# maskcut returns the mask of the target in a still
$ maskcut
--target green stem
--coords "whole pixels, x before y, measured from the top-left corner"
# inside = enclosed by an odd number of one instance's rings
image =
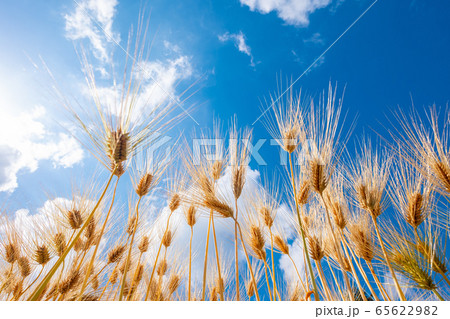
[[[275,291],[278,292],[277,289],[276,281],[275,276],[275,267],[274,262],[275,264],[274,257],[274,251],[273,247],[274,247],[273,239],[273,235],[271,229],[272,228],[269,228],[271,239],[271,249],[272,267],[273,278],[274,296],[274,300],[275,298]]]
[[[310,284],[308,278],[308,267],[304,267],[305,277],[306,285],[306,289],[308,289],[304,292],[307,293],[309,290],[310,292]],[[305,249],[302,249],[303,264],[305,265],[307,264],[306,260],[306,256]],[[301,206],[301,214],[303,217],[303,206]]]
[[[293,189],[296,208],[296,211],[302,239],[303,247],[304,252],[305,252],[308,268],[313,286],[314,293],[316,302],[320,300],[317,287],[315,280],[313,271],[308,251],[302,222],[300,217],[299,208],[296,190],[294,172],[293,168],[292,161],[291,153],[288,153],[291,174],[292,184]]]

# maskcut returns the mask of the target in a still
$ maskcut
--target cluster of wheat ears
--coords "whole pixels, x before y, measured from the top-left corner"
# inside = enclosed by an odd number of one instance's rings
[[[249,180],[250,130],[241,131],[232,125],[228,147],[218,147],[214,158],[196,157],[187,142],[172,150],[172,158],[147,156],[163,131],[173,128],[182,115],[172,115],[182,101],[170,99],[153,108],[149,114],[137,113],[143,76],[138,69],[144,58],[137,49],[115,106],[105,107],[97,92],[93,69],[86,62],[84,67],[95,106],[88,117],[75,110],[66,99],[62,101],[81,128],[77,137],[108,170],[110,176],[101,187],[85,185],[75,192],[71,200],[53,200],[53,208],[42,213],[42,221],[21,229],[13,219],[2,217],[0,236],[0,300],[209,300],[214,301],[237,300],[378,300],[447,299],[450,284],[445,246],[449,228],[446,202],[450,199],[450,159],[448,155],[448,112],[443,122],[434,107],[423,122],[415,112],[409,117],[400,112],[383,148],[372,145],[368,139],[360,141],[355,153],[348,151],[349,135],[344,133],[341,112],[342,99],[336,99],[336,89],[331,86],[319,99],[302,97],[289,90],[288,94],[271,96],[267,104],[272,106],[264,119],[267,129],[288,157],[283,179],[271,178],[261,188],[245,193]],[[115,204],[117,186],[129,173],[131,179],[128,210]],[[165,215],[149,217],[156,188],[168,190]],[[174,219],[181,220],[190,231],[190,244],[174,245],[177,229]],[[193,251],[193,236],[197,231],[196,238],[204,238],[204,251]],[[216,226],[225,224],[232,237],[219,236]],[[217,129],[201,137],[218,140],[224,138]],[[222,247],[234,244],[232,257],[224,255]],[[193,258],[201,260],[202,266],[193,267]],[[208,227],[196,229],[202,218]],[[278,263],[282,259],[287,262],[282,269]]]

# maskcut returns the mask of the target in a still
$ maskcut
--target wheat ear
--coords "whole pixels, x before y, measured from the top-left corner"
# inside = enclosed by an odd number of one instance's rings
[[[108,212],[106,216],[100,232],[98,242],[95,248],[88,267],[87,270],[82,286],[79,293],[79,299],[77,300],[80,300],[87,285],[87,282],[91,272],[97,252],[99,245],[100,247],[100,242],[103,236],[106,225],[109,219],[110,213],[111,213],[115,198],[117,186],[120,178],[120,176],[118,176],[115,184],[113,192],[113,196],[111,202]]]
[[[92,218],[93,218],[95,213],[97,209],[104,197],[108,189],[113,177],[114,177],[115,169],[110,173],[111,174],[107,183],[102,193],[95,206],[89,215],[84,224],[79,230],[77,234],[73,239],[65,251],[59,258],[49,272],[35,289],[32,294],[28,300],[31,301],[37,301],[51,279],[68,254],[87,226]]]
[[[153,267],[149,282],[146,292],[145,298],[144,301],[147,301],[149,296],[150,291],[152,282],[156,268],[156,267],[160,253],[162,246],[162,239],[161,241],[158,250]],[[164,238],[169,228],[169,225],[170,219],[173,213],[173,211],[171,211],[168,217],[168,218],[165,231],[163,237]]]
[[[310,259],[309,254],[306,247],[307,247],[304,230],[302,222],[300,217],[299,208],[295,183],[294,171],[293,169],[291,153],[288,153],[290,167],[292,183],[294,198],[296,207],[296,211],[299,225],[305,254],[309,272],[313,287],[316,302],[317,301],[321,300],[320,299],[318,292]]]

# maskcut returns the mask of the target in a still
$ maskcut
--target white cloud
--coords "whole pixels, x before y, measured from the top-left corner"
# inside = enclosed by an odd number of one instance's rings
[[[109,48],[113,41],[120,41],[120,35],[113,31],[112,27],[118,1],[116,0],[82,0],[76,2],[75,9],[72,13],[64,15],[65,21],[66,37],[72,40],[88,39],[93,49],[95,57],[104,62],[108,62],[110,57]]]
[[[158,60],[154,61],[149,61],[141,64],[141,71],[145,84],[141,91],[141,95],[140,99],[144,104],[140,106],[140,110],[147,107],[153,107],[166,100],[175,97],[176,87],[177,83],[181,80],[189,78],[193,72],[193,71],[189,56],[180,55],[176,58],[163,61]]]
[[[308,72],[309,72],[314,69],[317,68],[318,68],[324,64],[325,62],[325,56],[323,56],[319,58],[314,65]]]
[[[34,213],[27,209],[19,209],[7,219],[5,218],[0,218],[0,237],[5,236],[6,232],[12,226],[15,231],[19,234],[24,241],[23,249],[27,251],[34,248],[33,244],[48,240],[48,237],[42,237],[42,231],[48,236],[49,232],[63,231],[64,227],[60,227],[60,223],[57,218],[61,218],[61,207],[71,207],[74,201],[64,198],[56,198],[54,199],[45,201],[42,207],[38,208]],[[34,282],[40,272],[41,267],[32,267],[32,271],[24,283],[26,286]],[[65,260],[70,264],[73,262],[77,255],[76,251],[70,251]],[[87,199],[82,199],[88,210],[94,208],[95,202]],[[47,265],[49,270],[58,259],[52,253],[52,258]],[[102,239],[98,250],[101,251],[106,247],[106,240]],[[69,238],[72,234],[72,230],[65,228],[65,239]],[[68,269],[61,266],[56,274],[57,277],[62,270],[67,274]],[[79,203],[81,198],[77,196],[73,199]],[[91,247],[87,254],[92,254],[94,248]],[[100,262],[98,267],[102,267],[104,263]]]
[[[72,40],[78,40],[89,39],[94,55],[101,62],[91,67],[103,78],[108,78],[109,74],[104,65],[108,63],[113,63],[110,59],[110,51],[113,41],[105,33],[112,37],[116,42],[120,41],[120,34],[113,31],[113,23],[116,12],[117,0],[83,0],[77,1],[74,11],[65,15],[66,27],[66,37]],[[176,94],[176,87],[180,80],[189,78],[193,72],[190,57],[182,54],[180,47],[168,41],[164,41],[163,45],[169,58],[151,61],[145,61],[137,65],[135,79],[141,80],[135,115],[140,116],[144,110],[151,110],[162,102],[180,99]],[[96,83],[96,93],[103,105],[115,113],[119,100],[122,95],[120,86],[101,86]],[[92,96],[91,90],[85,86],[83,93],[88,96]],[[114,83],[121,83],[121,79],[115,79]]]
[[[307,44],[312,44],[323,45],[324,43],[324,41],[320,33],[317,32],[315,33],[314,34],[310,36],[312,37],[306,38],[302,41]]]
[[[278,17],[284,20],[288,24],[299,26],[307,26],[309,23],[309,15],[318,9],[328,6],[333,0],[240,0],[241,4],[246,5],[253,11],[258,11],[264,14],[274,11],[277,13]]]
[[[241,52],[245,54],[250,57],[252,67],[253,66],[254,66],[253,56],[251,52],[251,48],[246,44],[246,39],[244,34],[243,34],[241,30],[239,33],[235,34],[231,34],[228,32],[222,35],[219,35],[219,40],[223,42],[232,41],[233,41],[237,49]]]
[[[180,48],[165,41],[164,45],[168,51],[170,57],[166,59],[162,60],[145,61],[139,64],[136,71],[135,78],[137,81],[142,80],[140,89],[134,114],[140,116],[147,111],[151,110],[155,107],[164,102],[169,102],[173,99],[178,101],[180,98],[177,94],[177,86],[180,81],[190,78],[193,73],[193,69],[190,57],[182,54]],[[108,108],[114,113],[120,111],[114,109],[117,105],[122,95],[120,91],[120,86],[96,86],[96,93],[103,105]],[[86,86],[83,93],[88,97],[92,94],[89,88]],[[116,82],[120,83],[120,79]]]
[[[80,146],[76,140],[68,135],[63,133],[57,134],[49,132],[41,121],[45,114],[45,107],[40,107],[35,107],[32,112],[24,112],[17,115],[8,114],[3,108],[0,112],[0,134],[1,138],[0,151],[0,191],[12,191],[18,186],[17,181],[17,176],[20,171],[25,169],[31,172],[36,171],[41,160],[50,160],[55,167],[70,167],[82,160],[83,156],[83,152]]]
[[[192,273],[193,287],[201,287],[203,271],[203,266],[206,243],[206,236],[208,225],[209,210],[203,210],[199,215],[197,222],[194,227],[193,248]],[[215,228],[221,259],[225,256],[230,268],[234,263],[234,222],[230,219],[219,218],[215,217]],[[186,246],[190,239],[190,229],[186,221],[181,208],[173,213],[171,220],[171,224],[176,230],[176,234],[173,243],[172,249],[178,252],[182,252],[181,258],[187,259],[189,251]],[[259,181],[259,171],[248,169],[246,181],[241,197],[238,204],[240,212],[240,220],[243,219],[245,205],[244,201],[257,191],[260,186]],[[217,184],[217,191],[234,208],[233,194],[231,187],[231,180],[230,169],[227,169],[224,175],[220,179]],[[163,233],[166,226],[169,213],[168,207],[160,208],[161,214],[153,227]],[[208,254],[209,265],[214,265],[211,269],[215,269],[215,252],[212,233],[211,231]],[[241,247],[239,249],[239,261],[242,266],[247,263]],[[151,262],[156,254],[157,246],[155,246],[147,257]],[[234,279],[234,270],[232,270],[230,280]]]
[[[300,239],[296,238],[293,243],[289,247],[289,252],[295,264],[295,267],[289,257],[286,255],[282,255],[280,259],[280,267],[283,271],[284,280],[288,283],[298,283],[299,281],[297,271],[298,270],[299,274],[301,277],[304,283],[306,283],[305,266],[303,255],[303,245],[300,244]],[[297,270],[295,268],[297,266]]]
[[[223,271],[229,274],[229,286],[234,280],[234,248],[234,222],[230,219],[219,218],[215,217],[215,229],[221,258],[226,261],[227,267]],[[204,210],[194,227],[193,248],[192,273],[193,287],[201,287],[208,221],[209,211]],[[261,184],[260,175],[259,171],[248,168],[246,176],[246,182],[241,196],[238,202],[239,213],[238,218],[245,232],[245,216],[251,207],[249,201],[253,200],[257,193],[264,191]],[[182,253],[180,257],[187,260],[189,252],[186,245],[190,239],[190,228],[186,223],[182,210],[175,211],[171,218],[171,223],[176,229],[176,234],[173,243],[173,250]],[[229,167],[225,170],[224,174],[218,181],[216,187],[217,192],[230,206],[234,208],[234,199],[231,184],[231,171]],[[284,232],[285,236],[289,237],[293,236],[293,230],[290,216],[291,212],[284,205],[280,206],[275,220],[279,228]],[[163,231],[166,227],[169,210],[166,206],[165,208],[157,210],[162,212],[154,227]],[[208,254],[209,265],[213,265],[208,271],[214,270],[216,266],[213,237],[211,231]],[[303,269],[302,252],[296,247],[291,247],[293,257],[299,270]],[[247,261],[241,246],[239,246],[239,257],[240,273],[243,277],[247,267]],[[280,266],[286,274],[285,278],[293,279],[294,268],[290,269],[282,257],[280,261]],[[153,251],[147,257],[149,261],[153,260],[158,247],[152,247]],[[266,237],[266,249],[270,249],[270,240]],[[250,255],[251,250],[250,247],[246,247]]]
[[[55,226],[54,216],[60,213],[57,207],[71,207],[72,200],[63,198],[48,200],[39,208],[35,212],[31,212],[27,209],[18,209],[12,217],[12,221],[15,228],[19,233],[28,234],[35,230],[40,230],[44,227],[50,229]],[[203,211],[199,216],[198,220],[194,227],[192,273],[193,287],[201,287],[203,271],[203,266],[209,211]],[[179,209],[172,214],[170,225],[172,230],[176,229],[171,250],[176,254],[170,254],[167,258],[177,257],[187,260],[189,251],[186,245],[190,238],[190,229],[185,220],[182,209]],[[221,258],[225,259],[230,269],[234,264],[234,223],[231,219],[215,218],[215,227]],[[146,227],[145,232],[151,236],[160,235],[164,232],[169,214],[169,208],[164,206],[164,197],[158,196],[147,206],[148,210],[141,208],[150,214],[145,216],[150,219],[142,224],[151,226],[151,231]],[[259,171],[248,169],[247,174],[247,181],[239,202],[240,218],[241,221],[245,212],[244,198],[248,198],[260,188],[259,177]],[[225,198],[232,198],[230,169],[228,169],[217,185],[220,192]],[[153,263],[158,249],[159,237],[152,242],[148,252],[145,257],[149,263]],[[215,253],[212,233],[211,231],[209,247],[209,271],[216,269],[215,262]],[[242,267],[241,273],[244,274],[246,260],[240,246],[239,260]],[[0,237],[5,227],[0,219]],[[158,213],[156,222],[154,219],[153,210]],[[233,280],[234,271],[228,279]],[[230,272],[223,268],[223,272]],[[35,227],[39,224],[43,227]]]
[[[180,53],[181,51],[180,47],[177,45],[170,42],[166,40],[163,41],[164,46],[169,52]]]
[[[46,229],[51,229],[56,226],[52,216],[58,211],[57,207],[71,207],[72,200],[62,198],[55,198],[44,203],[42,207],[33,212],[26,209],[17,210],[13,216],[12,221],[15,228],[21,234],[31,234],[33,230]],[[145,227],[140,229],[150,236],[153,240],[149,250],[144,257],[149,264],[153,264],[158,248],[160,237],[152,237],[157,234],[161,235],[165,228],[169,214],[169,209],[163,206],[163,197],[157,196],[146,208],[140,207],[150,215],[143,215],[149,220],[143,221],[143,225],[150,226],[151,230]],[[234,280],[234,224],[231,219],[215,218],[215,227],[222,265],[222,274],[228,274],[226,285],[232,285]],[[192,276],[193,291],[200,291],[202,282],[204,256],[209,212],[205,210],[199,217],[194,229],[193,245]],[[187,260],[189,251],[188,246],[190,235],[190,229],[187,225],[182,210],[178,209],[171,217],[171,225],[176,229],[171,250],[167,257]],[[261,191],[260,172],[248,168],[245,186],[239,202],[239,220],[243,222],[246,211],[246,199],[254,197],[257,192]],[[232,197],[230,169],[227,169],[224,175],[218,182],[218,191],[225,198],[229,199],[230,205],[234,207]],[[213,236],[211,231],[208,255],[209,259],[208,278],[216,269]],[[300,272],[304,274],[302,259],[302,252],[298,248],[295,242],[291,247],[291,254],[295,261]],[[295,279],[293,267],[282,257],[280,261],[280,267],[285,273],[285,279]],[[246,271],[246,259],[240,246],[239,251],[240,273],[243,278]],[[282,228],[290,222],[284,221],[285,213],[278,213],[276,219]],[[292,229],[286,226],[285,231],[286,237],[292,235]],[[106,247],[107,237],[102,242],[100,252]],[[111,219],[111,223],[121,226],[121,221]],[[0,221],[0,236],[4,231],[4,226]],[[158,213],[158,220],[154,220],[154,213]],[[186,277],[188,268],[184,268],[184,274]],[[261,282],[260,287],[264,291],[265,287]],[[126,218],[124,214],[120,213],[121,218]],[[112,232],[114,237],[118,233]],[[51,260],[51,265],[56,259]],[[42,225],[38,229],[36,225]]]
[[[20,154],[17,150],[10,147],[6,145],[0,145],[0,191],[13,190],[17,185],[17,177],[16,175],[18,170],[13,163],[17,163],[20,156]]]
[[[303,56],[302,56],[295,51],[296,50],[291,50],[292,56],[293,54],[294,60],[295,62],[300,64],[305,67],[305,68],[309,66],[309,63],[314,62],[308,59],[307,61]],[[321,66],[325,63],[325,56],[323,56],[319,58],[314,64],[306,73],[307,74],[313,70]]]

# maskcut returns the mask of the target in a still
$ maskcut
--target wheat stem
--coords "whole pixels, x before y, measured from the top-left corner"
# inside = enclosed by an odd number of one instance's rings
[[[273,234],[270,226],[269,229],[269,230],[271,238],[271,252],[272,264],[273,282],[274,294],[274,298],[276,301],[275,295],[275,291],[278,293],[275,276],[275,267],[274,254]]]
[[[158,279],[157,292],[156,300],[160,300],[161,295],[162,291],[162,281],[164,274],[160,274]],[[164,246],[164,252],[163,261],[166,261],[167,251],[167,246]]]
[[[95,206],[84,223],[84,224],[79,230],[77,234],[69,245],[53,266],[49,272],[44,278],[39,285],[33,292],[31,297],[27,300],[32,301],[37,301],[43,291],[63,261],[83,232],[93,217],[97,209],[104,197],[108,189],[117,168],[115,167],[111,174],[107,183],[102,193]]]
[[[162,239],[161,240],[158,250],[153,267],[149,282],[146,292],[145,299],[143,300],[147,301],[148,299],[150,290],[156,267],[159,257],[162,245]],[[165,237],[169,227],[170,218],[171,218],[173,211],[171,211],[168,217],[165,231],[163,237],[161,237],[164,238]]]
[[[134,225],[129,246],[127,257],[125,262],[125,266],[122,278],[120,291],[119,296],[119,301],[122,301],[125,284],[128,270],[131,257],[131,253],[133,245],[137,227],[139,218],[139,205],[141,201],[142,197],[140,195],[137,203],[136,206],[136,216]]]
[[[318,271],[320,280],[321,280],[323,288],[328,299],[328,301],[333,301],[332,296],[325,277],[322,266],[321,265],[319,260],[315,260],[316,267]]]
[[[435,268],[437,268],[437,272],[443,277],[444,281],[446,281],[447,285],[449,285],[450,287],[450,281],[446,274],[441,270],[437,267]]]
[[[376,217],[372,214],[371,214],[375,228],[376,232],[385,260],[386,263],[391,273],[396,288],[401,300],[406,301],[405,295],[404,294],[399,284],[394,271],[392,267],[384,244],[380,234]]]
[[[141,261],[141,260],[143,253],[142,251],[141,251],[138,258],[137,265],[134,272],[133,276],[132,283],[137,281],[136,280],[138,275],[138,274]],[[127,298],[127,300],[130,300],[132,296],[130,294]]]
[[[301,284],[303,288],[305,293],[307,293],[307,291],[304,283],[300,275],[297,267],[293,259],[290,255],[290,254],[287,255],[288,257],[291,261],[293,265],[298,277]]]
[[[350,297],[351,300],[354,301],[354,297],[346,270],[344,268],[344,264],[343,259],[341,253],[341,247],[340,242],[337,241],[331,220],[331,218],[325,201],[323,195],[323,193],[319,193],[320,197],[322,201],[322,203],[326,213],[328,225],[330,229],[333,240],[333,242],[335,245],[336,249],[336,253],[341,269]],[[363,300],[365,297],[364,295]]]
[[[292,161],[291,153],[288,153],[290,167],[292,184],[296,209],[297,216],[301,234],[303,246],[303,249],[306,256],[306,259],[310,275],[311,281],[312,281],[315,298],[316,301],[319,301],[320,299],[314,276],[310,259],[309,254],[306,247],[307,247],[304,231],[299,211],[299,206],[296,191],[294,172],[293,168]]]
[[[269,294],[270,301],[273,301],[272,293],[270,287],[269,280],[267,272],[267,265],[264,261],[264,266],[266,281],[268,292],[268,296]]]
[[[240,294],[239,275],[238,255],[238,244],[237,231],[237,227],[238,209],[237,198],[235,198],[235,230],[234,234],[235,246],[235,263],[236,283],[236,298],[238,302],[240,299]]]
[[[255,292],[257,300],[260,301],[260,299],[257,287],[257,283],[255,279],[252,267],[250,261],[244,242],[242,231],[240,225],[237,221],[238,220],[234,219],[236,224],[238,228],[241,241],[241,245],[242,245],[247,262],[250,272],[255,289]]]
[[[94,278],[100,275],[106,268],[107,266],[108,268],[108,264],[106,264],[92,277]],[[88,280],[88,285],[92,280],[92,278],[89,282]]]
[[[273,274],[269,266],[265,260],[262,261],[265,263],[266,263],[269,273],[269,274],[271,278],[273,283],[275,277],[274,276],[274,272]],[[280,301],[281,299],[280,295],[278,291],[274,289],[272,289],[273,291],[273,298],[276,302],[276,298],[277,296]]]
[[[192,248],[193,230],[193,226],[191,226],[190,242],[189,249],[189,269],[188,294],[188,301],[191,301],[191,275],[192,257]]]
[[[99,297],[98,300],[101,300],[101,298],[105,292],[111,281],[112,276],[110,275],[106,284],[105,285],[105,286],[102,291],[102,292]],[[113,270],[112,275],[114,272],[114,270],[115,272],[118,266],[118,264],[116,264]]]
[[[87,285],[88,279],[90,275],[94,262],[100,242],[103,236],[105,228],[111,212],[115,199],[116,191],[117,187],[120,177],[118,176],[116,180],[115,187],[114,185],[113,195],[109,209],[102,226],[99,236],[99,238],[96,245],[87,270],[79,295],[78,300],[80,300]]]
[[[21,293],[19,297],[23,295],[29,288],[33,286],[33,285],[38,279],[41,275],[44,269],[44,266],[42,266],[42,267],[36,278],[34,279],[32,283],[29,284],[25,290]]]
[[[308,267],[304,267],[305,277],[307,291],[310,291],[310,284],[308,278]],[[306,265],[307,265],[306,258],[306,249],[302,249],[303,260],[303,264]],[[303,215],[303,206],[301,206],[301,207],[302,217]]]
[[[347,243],[344,236],[343,235],[342,230],[340,230],[340,236],[345,256],[349,261],[350,266],[354,277],[356,281],[360,294],[364,301],[367,301],[367,297],[365,296],[365,292],[361,284],[352,260],[355,258],[356,263],[357,261],[353,253],[352,252],[353,259],[350,255],[347,249]]]
[[[281,301],[281,297],[277,289],[273,289],[274,297],[275,302],[276,300],[275,296],[276,297]],[[269,266],[270,265],[267,265],[269,273],[270,277],[271,275],[272,281],[276,279],[273,278],[275,278],[275,274],[273,273],[272,272]]]
[[[391,301],[391,299],[384,288],[374,270],[371,262],[366,261],[366,263],[376,283],[379,290],[383,296],[384,300],[387,301]]]
[[[223,293],[224,287],[222,287],[223,280],[222,279],[220,263],[220,259],[219,254],[217,242],[215,228],[214,220],[214,216],[212,216],[211,219],[212,226],[213,232],[214,244],[215,248],[216,260],[218,272],[219,281],[221,285],[219,293],[221,298],[221,301],[224,301],[224,297]]]
[[[331,265],[328,257],[326,257],[327,263],[331,273],[332,273],[333,278],[335,283],[336,283],[336,287],[337,287],[342,300],[345,300],[345,297],[341,289],[334,271],[332,266]]]
[[[210,231],[212,218],[213,214],[213,210],[211,208],[210,213],[209,221],[206,239],[205,251],[204,266],[203,273],[202,292],[202,301],[206,300],[205,299],[206,293],[206,279],[207,269],[208,259],[209,243]]]
[[[445,301],[445,299],[438,293],[437,289],[432,289],[433,293],[438,297],[440,301]]]
[[[87,249],[82,252],[81,260],[80,258],[79,262],[78,259],[81,257],[77,256],[77,260],[76,261],[78,261],[77,265],[76,269],[78,272],[81,268],[83,264],[84,259],[86,256],[88,252],[88,249]]]
[[[344,248],[347,253],[347,255],[349,250],[357,266],[367,285],[372,294],[376,301],[379,301],[379,299],[374,290],[367,276],[367,275],[355,254],[354,253],[351,249],[346,250],[348,249],[345,247],[349,247],[349,245],[346,239],[341,230],[341,237],[343,240]],[[355,277],[356,275],[356,270],[355,272]]]

